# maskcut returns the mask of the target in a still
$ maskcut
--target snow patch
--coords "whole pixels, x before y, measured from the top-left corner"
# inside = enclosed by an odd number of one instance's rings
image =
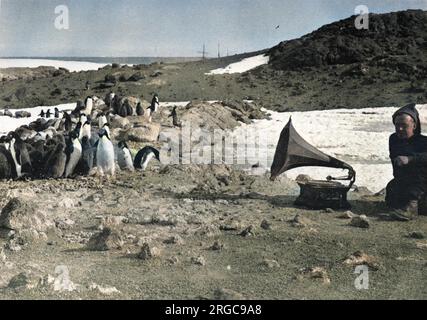
[[[233,63],[224,68],[221,68],[213,70],[208,73],[205,74],[207,75],[215,75],[226,74],[241,73],[246,72],[260,66],[268,63],[269,61],[269,56],[265,55],[259,55],[253,57],[247,58],[235,63]]]
[[[63,61],[59,60],[39,59],[0,59],[0,68],[36,68],[41,66],[45,66],[58,68],[62,67],[67,69],[71,72],[87,71],[92,70],[97,70],[106,66],[108,64],[102,64],[89,62],[77,61]]]

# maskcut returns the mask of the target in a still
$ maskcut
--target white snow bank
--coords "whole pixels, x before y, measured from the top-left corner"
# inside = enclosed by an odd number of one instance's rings
[[[7,116],[0,116],[0,136],[7,134],[9,132],[14,130],[19,127],[23,125],[27,125],[34,121],[38,119],[41,111],[43,109],[46,113],[49,108],[52,114],[54,113],[54,108],[57,107],[61,111],[71,111],[75,109],[77,103],[70,103],[68,104],[63,104],[56,106],[49,106],[51,107],[42,106],[33,108],[21,109],[9,109],[14,114],[18,111],[27,111],[31,113],[31,117],[25,118],[11,118]],[[61,119],[63,114],[60,114]]]
[[[108,64],[102,64],[89,62],[77,61],[63,61],[59,60],[37,59],[0,59],[0,68],[35,68],[41,66],[48,66],[58,68],[60,67],[68,69],[71,72],[87,71],[92,70],[97,70],[107,65]]]
[[[321,111],[282,113],[270,112],[272,120],[257,120],[252,124],[247,125],[243,124],[233,132],[234,136],[242,135],[249,130],[252,134],[263,137],[268,143],[260,146],[260,154],[267,154],[267,163],[263,164],[257,156],[249,160],[250,164],[260,163],[266,172],[271,166],[279,137],[281,132],[291,116],[294,126],[300,135],[308,142],[320,150],[353,166],[357,173],[356,185],[366,187],[375,192],[381,191],[392,178],[392,168],[389,157],[388,145],[389,137],[394,131],[394,127],[392,123],[392,115],[398,108],[367,108],[365,109],[345,109]],[[325,179],[328,175],[339,176],[346,175],[347,171],[329,168],[313,167],[305,167],[291,170],[285,173],[289,178],[295,179],[299,174],[307,174],[316,179]],[[427,130],[427,105],[417,105],[424,131]]]
[[[236,73],[243,73],[260,66],[268,63],[269,61],[269,56],[265,55],[259,55],[253,57],[247,58],[235,63],[231,64],[224,68],[221,68],[213,70],[205,74],[208,75],[231,74]]]

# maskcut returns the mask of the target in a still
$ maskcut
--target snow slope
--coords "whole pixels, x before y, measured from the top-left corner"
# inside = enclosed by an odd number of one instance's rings
[[[260,66],[268,63],[269,61],[269,56],[265,55],[259,55],[253,57],[247,58],[235,63],[231,64],[224,68],[221,68],[210,71],[207,75],[215,75],[226,74],[241,73],[246,72]]]

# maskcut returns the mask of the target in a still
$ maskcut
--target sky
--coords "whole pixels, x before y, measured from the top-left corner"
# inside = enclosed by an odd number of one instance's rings
[[[357,5],[366,5],[371,13],[382,13],[410,9],[420,9],[427,10],[427,0],[241,0],[0,0],[0,56],[39,57],[65,56],[70,57],[138,57],[142,56],[159,57],[187,57],[200,56],[204,43],[209,57],[217,56],[219,42],[221,55],[249,52],[269,48],[282,41],[300,37],[317,29],[323,25],[352,16]],[[63,18],[64,11],[55,12],[57,6],[65,6],[68,10],[68,29]]]

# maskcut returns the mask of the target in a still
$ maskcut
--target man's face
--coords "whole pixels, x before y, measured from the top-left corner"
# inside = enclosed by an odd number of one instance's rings
[[[416,127],[415,121],[414,120],[411,116],[404,114],[397,116],[395,120],[395,128],[398,138],[403,139],[408,139],[415,135],[414,134]]]

